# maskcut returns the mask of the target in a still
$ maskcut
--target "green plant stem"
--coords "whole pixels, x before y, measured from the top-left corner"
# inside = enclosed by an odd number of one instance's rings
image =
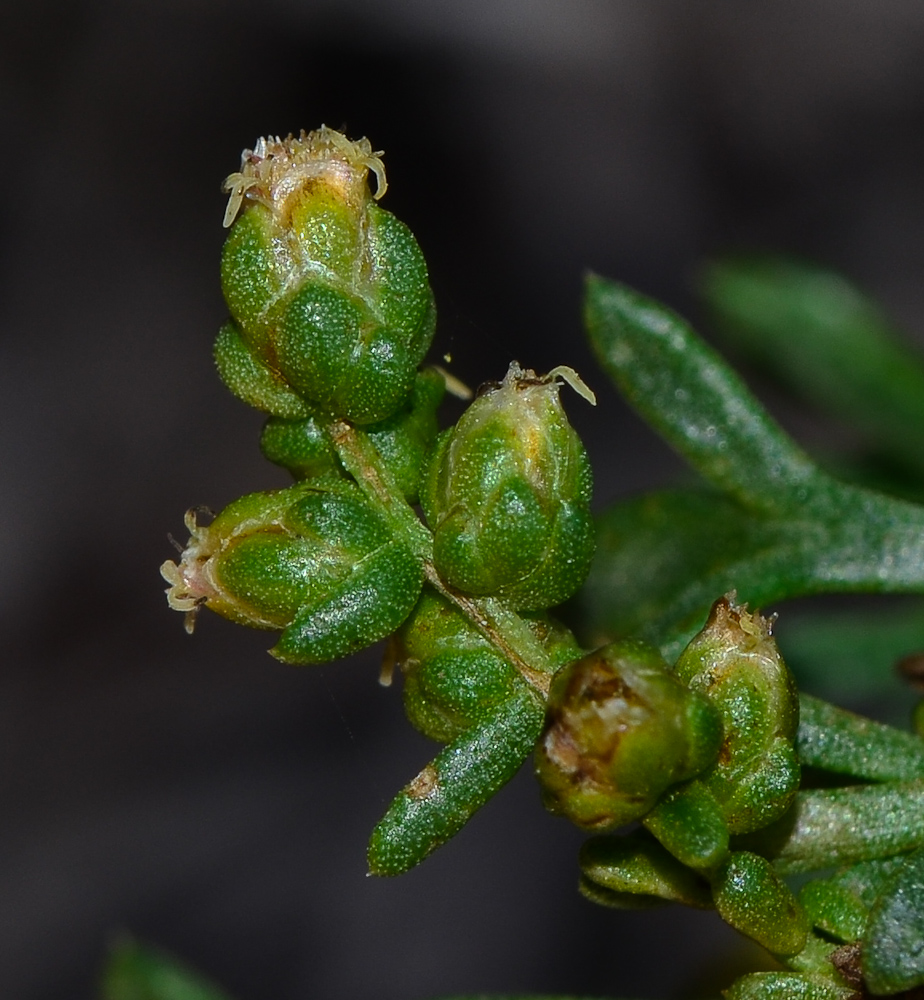
[[[362,491],[383,515],[396,535],[402,539],[421,562],[432,562],[432,537],[403,496],[392,474],[384,463],[369,436],[345,420],[333,420],[325,427],[343,466],[354,478]]]
[[[327,431],[343,466],[354,478],[368,499],[381,512],[397,535],[402,538],[421,563],[427,582],[458,609],[518,671],[530,686],[546,698],[554,667],[546,651],[523,619],[503,602],[491,597],[478,597],[461,593],[442,581],[433,563],[433,537],[406,500],[368,435],[348,422],[336,419],[327,425]]]

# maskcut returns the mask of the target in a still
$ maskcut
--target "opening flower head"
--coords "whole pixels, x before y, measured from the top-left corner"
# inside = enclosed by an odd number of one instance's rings
[[[303,129],[297,138],[290,134],[283,139],[278,136],[260,137],[252,148],[242,151],[240,170],[229,175],[223,183],[222,190],[230,194],[222,225],[229,228],[239,213],[245,197],[264,205],[280,216],[285,215],[292,195],[319,181],[335,187],[344,199],[361,203],[366,196],[366,179],[370,170],[375,174],[377,187],[374,198],[379,200],[388,188],[382,158],[383,151],[373,151],[370,141],[364,137],[354,142],[342,133],[323,125],[317,130],[306,133]]]

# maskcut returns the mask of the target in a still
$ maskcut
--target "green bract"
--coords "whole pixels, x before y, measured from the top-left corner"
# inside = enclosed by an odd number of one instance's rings
[[[227,178],[224,188],[232,193],[225,224],[233,224],[222,254],[222,287],[234,324],[222,331],[215,349],[219,370],[229,387],[246,401],[282,417],[298,417],[296,399],[301,398],[333,414],[363,425],[383,420],[400,408],[412,389],[415,371],[430,344],[436,320],[424,257],[408,227],[373,202],[365,179],[371,168],[379,178],[377,197],[384,193],[383,163],[365,139],[355,143],[325,126],[296,138],[259,139],[254,149],[243,151],[241,170]]]
[[[592,484],[590,465],[580,440],[568,422],[560,403],[558,372],[541,378],[513,363],[502,383],[489,385],[462,416],[455,428],[441,434],[421,491],[421,501],[434,534],[434,563],[443,579],[466,594],[495,595],[520,608],[543,608],[562,602],[574,592],[586,576],[593,550],[593,529],[589,507]]]
[[[522,677],[484,636],[474,628],[458,610],[432,591],[425,591],[416,609],[401,628],[396,653],[405,674],[404,695],[405,710],[412,724],[426,735],[441,742],[451,742],[526,685]],[[545,614],[526,618],[528,625],[547,651],[556,667],[582,655],[572,634]]]
[[[629,639],[605,647],[559,670],[549,693],[547,726],[536,748],[536,769],[547,807],[587,829],[613,829],[648,814],[667,789],[698,774],[716,760],[722,737],[720,717],[705,697],[684,687],[672,674],[655,649]]]
[[[170,584],[169,605],[190,615],[187,627],[191,632],[194,613],[203,605],[236,622],[259,628],[284,630],[272,654],[291,663],[313,663],[334,659],[379,640],[398,627],[414,605],[422,583],[421,569],[410,551],[394,539],[380,515],[364,500],[355,485],[337,481],[301,485],[275,492],[250,494],[228,506],[208,526],[197,525],[194,511],[186,516],[191,536],[179,564],[165,562],[161,572]]]
[[[745,850],[731,853],[726,864],[716,876],[713,885],[713,895],[716,908],[724,919],[738,930],[757,941],[774,954],[791,955],[800,951],[806,943],[808,928],[806,915],[788,887],[773,870],[765,858]]]
[[[581,875],[580,888],[582,893],[594,902],[613,907],[630,909],[643,908],[665,902],[677,902],[699,908],[711,908],[713,903],[709,885],[696,872],[682,864],[644,830],[636,830],[626,835],[593,837],[583,844],[580,854]]]
[[[445,391],[445,380],[439,372],[429,369],[418,374],[410,397],[400,410],[386,420],[367,426],[365,430],[408,502],[416,502],[421,474],[425,458],[437,434],[436,411]],[[312,415],[293,420],[273,415],[266,421],[260,443],[263,453],[271,461],[288,469],[297,480],[341,472],[341,466],[321,416]]]

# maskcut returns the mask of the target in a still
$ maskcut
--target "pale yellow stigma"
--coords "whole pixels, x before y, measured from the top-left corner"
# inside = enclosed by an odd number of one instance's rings
[[[317,131],[301,132],[299,137],[260,137],[252,150],[246,148],[242,154],[240,171],[228,175],[221,188],[230,195],[222,224],[227,228],[234,222],[245,197],[265,205],[276,214],[284,214],[287,203],[292,195],[309,184],[320,179],[340,192],[346,201],[356,197],[357,188],[364,191],[369,170],[376,176],[376,201],[384,195],[387,185],[381,151],[373,151],[370,141],[364,137],[356,141],[349,140],[346,135],[322,125]]]

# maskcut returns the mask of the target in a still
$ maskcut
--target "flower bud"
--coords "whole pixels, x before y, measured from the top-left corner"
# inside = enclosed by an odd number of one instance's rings
[[[278,386],[336,415],[363,425],[385,419],[400,407],[412,389],[415,371],[430,344],[435,324],[435,312],[423,255],[408,227],[375,204],[366,183],[370,169],[377,175],[377,199],[385,190],[384,167],[366,138],[353,143],[340,133],[324,127],[296,138],[263,138],[242,154],[241,170],[227,177],[223,188],[231,194],[224,224],[232,226],[222,254],[222,285],[238,339],[224,333],[216,348],[220,371],[236,394],[271,401],[265,392],[249,391],[239,374],[247,366],[239,355],[241,343]]]
[[[408,502],[416,503],[423,464],[437,434],[436,410],[444,394],[445,382],[441,374],[430,369],[418,373],[410,399],[398,412],[384,421],[370,425],[365,429]],[[297,480],[332,474],[340,474],[341,468],[329,437],[316,414],[298,420],[272,416],[265,425],[261,439],[261,449],[267,459],[288,469]]]
[[[193,510],[185,517],[191,536],[178,565],[168,560],[160,571],[171,585],[167,592],[169,606],[187,613],[187,630],[191,632],[197,610],[204,605],[232,621],[258,628],[284,630],[272,654],[289,663],[311,663],[335,659],[386,636],[401,624],[415,603],[422,584],[422,572],[411,552],[393,539],[387,525],[353,485],[328,481],[323,484],[301,485],[275,492],[250,494],[228,506],[207,526],[198,525]]]
[[[715,762],[721,741],[721,720],[704,696],[689,690],[674,677],[656,650],[633,640],[608,645],[561,669],[554,677],[549,695],[546,728],[537,745],[536,768],[548,809],[563,814],[583,828],[600,830],[617,827],[645,816],[669,787],[694,776]]]
[[[771,633],[772,620],[736,604],[734,592],[715,602],[704,629],[692,639],[674,666],[678,678],[707,697],[722,715],[725,733],[722,752],[714,769],[703,779],[720,803],[731,833],[744,833],[759,829],[782,815],[793,799],[800,782],[800,765],[793,746],[799,719],[798,695],[794,679],[781,657]]]
[[[592,484],[590,465],[580,440],[567,420],[559,400],[560,379],[566,379],[593,398],[572,371],[563,368],[541,378],[513,363],[502,383],[491,385],[473,402],[454,428],[440,436],[421,490],[421,502],[434,533],[434,564],[445,581],[465,593],[501,597],[516,607],[536,609],[556,605],[574,593],[586,575],[592,554],[594,534],[589,506]]]
[[[398,633],[395,654],[405,675],[404,698],[406,714],[415,728],[439,742],[451,742],[483,719],[487,714],[518,691],[524,683],[520,675],[476,629],[446,599],[427,589],[414,611]],[[570,631],[546,615],[523,616],[527,624],[545,648],[555,668],[574,659],[582,653]]]

